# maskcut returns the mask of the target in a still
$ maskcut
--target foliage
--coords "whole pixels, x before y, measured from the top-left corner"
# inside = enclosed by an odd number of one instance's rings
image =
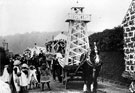
[[[93,46],[93,42],[96,42],[97,44],[98,49],[100,49],[100,51],[119,51],[123,50],[123,28],[119,26],[117,27],[112,28],[114,29],[107,29],[102,32],[95,33],[89,36],[90,47],[91,46]]]
[[[128,78],[123,78],[122,75],[123,71],[125,71],[125,70],[124,55],[125,54],[120,51],[111,51],[107,52],[100,52],[100,57],[103,63],[102,68],[100,72],[100,77],[111,80],[119,82],[126,84],[130,84],[130,80],[126,79]]]

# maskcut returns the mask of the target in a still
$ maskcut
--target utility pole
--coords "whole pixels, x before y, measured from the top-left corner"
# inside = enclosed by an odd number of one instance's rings
[[[2,45],[3,43],[3,47],[5,50],[5,40],[3,40]]]

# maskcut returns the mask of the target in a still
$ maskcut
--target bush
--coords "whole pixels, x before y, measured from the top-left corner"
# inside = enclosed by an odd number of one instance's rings
[[[95,33],[89,36],[90,47],[91,46],[93,46],[93,42],[97,42],[97,46],[100,51],[122,51],[123,49],[123,32],[124,32],[122,27],[118,26],[119,27],[116,27],[112,29],[107,29],[102,32]]]

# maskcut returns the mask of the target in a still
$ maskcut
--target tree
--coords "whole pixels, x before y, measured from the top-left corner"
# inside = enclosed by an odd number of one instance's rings
[[[91,45],[93,48],[93,43],[96,42],[97,42],[97,46],[99,50],[100,49],[102,51],[119,51],[123,50],[123,28],[119,26],[117,27],[112,28],[114,29],[106,29],[102,32],[95,33],[89,36],[90,47]]]

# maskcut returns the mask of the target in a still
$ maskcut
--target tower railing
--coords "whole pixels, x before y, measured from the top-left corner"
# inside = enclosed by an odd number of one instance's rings
[[[91,15],[89,14],[84,14],[72,13],[68,13],[66,22],[73,20],[83,21],[90,22],[91,19]]]

